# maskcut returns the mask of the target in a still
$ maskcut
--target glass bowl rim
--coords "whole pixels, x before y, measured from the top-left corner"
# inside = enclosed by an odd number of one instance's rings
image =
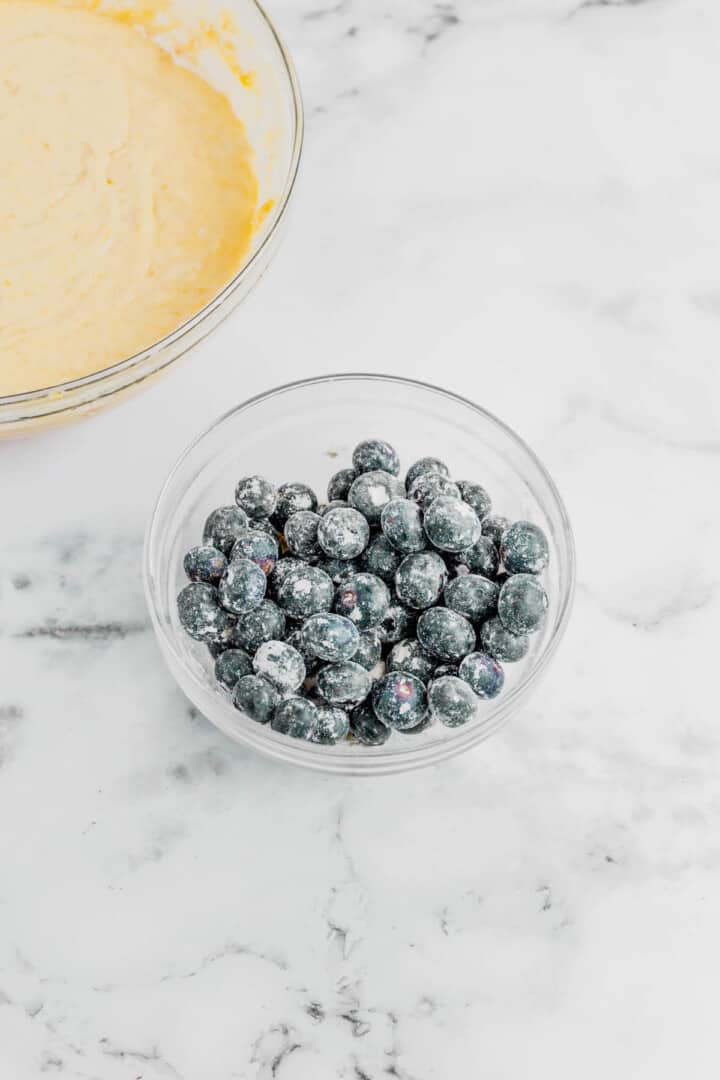
[[[300,86],[295,67],[289,52],[272,20],[259,0],[249,0],[264,22],[278,48],[292,96],[292,145],[286,179],[281,193],[269,216],[270,224],[262,241],[233,277],[201,309],[170,332],[141,351],[87,375],[48,386],[0,396],[0,410],[29,403],[49,397],[62,397],[75,391],[102,386],[104,382],[123,372],[140,368],[143,380],[177,358],[172,356],[146,369],[142,366],[156,354],[163,354],[193,332],[237,291],[263,256],[285,216],[298,174],[304,138],[304,111]]]
[[[153,549],[157,546],[156,527],[167,494],[180,470],[204,439],[230,419],[261,403],[294,391],[319,385],[364,380],[428,391],[477,413],[509,439],[530,459],[547,486],[559,518],[567,550],[565,585],[554,626],[540,654],[518,683],[498,700],[497,710],[487,723],[449,729],[443,741],[423,745],[422,740],[414,741],[400,752],[388,753],[385,746],[356,748],[342,745],[327,747],[285,738],[282,744],[269,740],[263,725],[257,725],[259,730],[238,735],[208,716],[207,720],[235,741],[274,759],[330,773],[350,775],[382,775],[422,767],[456,755],[476,745],[499,729],[544,673],[564,635],[573,605],[576,579],[576,559],[573,531],[565,505],[554,481],[536,453],[510,426],[490,412],[464,396],[427,382],[400,376],[367,372],[349,372],[315,376],[289,382],[257,394],[223,413],[192,440],[176,459],[158,495],[147,527],[143,552],[143,578],[146,601],[154,631],[166,661],[169,652],[191,682],[205,695],[206,689],[185,662],[159,616],[154,594]],[[171,676],[178,682],[171,667]],[[181,684],[180,689],[190,697]]]

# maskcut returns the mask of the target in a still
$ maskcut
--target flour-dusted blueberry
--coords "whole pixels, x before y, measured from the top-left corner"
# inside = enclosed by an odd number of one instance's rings
[[[444,598],[447,607],[458,612],[474,622],[482,621],[495,612],[499,591],[498,585],[484,576],[476,574],[469,573],[452,579],[445,587]]]
[[[436,680],[448,676],[458,676],[458,664],[448,663],[442,663],[437,666],[434,671],[430,681],[431,683]]]
[[[381,516],[381,527],[384,535],[397,550],[405,554],[423,551],[427,546],[427,541],[423,527],[423,517],[421,509],[416,502],[406,498],[396,498],[390,500],[383,509]]]
[[[365,699],[370,692],[372,681],[370,674],[364,667],[352,661],[333,663],[321,668],[317,675],[317,687],[319,692],[325,700],[332,704],[356,704]]]
[[[414,483],[421,475],[429,473],[436,473],[450,479],[450,470],[444,462],[434,457],[423,457],[411,465],[408,470],[406,475],[405,482],[406,489],[409,492]]]
[[[301,511],[316,511],[318,500],[316,494],[308,485],[296,482],[282,484],[278,489],[275,509],[271,519],[274,526],[282,531],[287,520],[292,514]]]
[[[360,633],[359,638],[358,645],[352,658],[354,662],[359,664],[367,670],[371,671],[381,659],[382,653],[382,643],[378,630],[372,629]]]
[[[276,688],[262,676],[249,674],[240,678],[235,687],[233,698],[233,705],[257,722],[264,724],[270,721],[277,706],[280,702],[280,696]]]
[[[286,521],[284,531],[285,540],[288,548],[293,555],[305,560],[314,559],[322,554],[318,541],[318,530],[321,519],[319,515],[312,511],[303,510],[291,514]]]
[[[297,650],[301,655],[305,664],[306,675],[309,679],[315,674],[323,662],[316,656],[307,650],[302,635],[302,626],[299,626],[284,637],[285,642]]]
[[[218,587],[220,602],[225,609],[235,614],[242,614],[258,607],[264,598],[266,590],[266,576],[257,564],[246,558],[240,558],[231,561]]]
[[[548,598],[544,588],[533,574],[513,574],[502,586],[498,599],[498,614],[505,628],[515,634],[530,633],[539,629],[545,620],[548,607]]]
[[[316,567],[301,563],[284,578],[277,595],[279,605],[290,615],[295,618],[305,618],[320,611],[329,611],[332,607],[336,589],[331,579],[325,572]]]
[[[498,550],[501,545],[502,537],[505,531],[511,524],[510,520],[504,517],[496,515],[487,515],[482,523],[482,534],[493,543]]]
[[[427,653],[416,639],[406,638],[396,643],[391,650],[387,659],[387,671],[401,670],[411,674],[420,679],[423,683],[427,683],[433,674],[437,661]]]
[[[480,635],[480,639],[483,650],[502,663],[519,661],[527,654],[529,647],[529,638],[527,634],[514,634],[505,628],[499,617],[495,617],[482,624]]]
[[[350,732],[352,737],[363,745],[374,746],[383,745],[391,735],[392,729],[383,721],[377,717],[370,701],[366,700],[360,704],[350,712],[349,717]]]
[[[370,528],[366,519],[360,511],[351,507],[331,509],[320,519],[317,534],[319,545],[328,557],[340,559],[353,559],[360,555],[367,545],[370,537]]]
[[[253,672],[252,658],[243,649],[231,648],[224,651],[216,660],[214,670],[217,681],[229,691],[233,691],[239,679]]]
[[[227,560],[223,552],[211,545],[195,546],[188,551],[184,558],[184,569],[187,576],[191,581],[217,585],[227,567]]]
[[[430,713],[448,727],[455,727],[460,726],[473,719],[476,713],[477,705],[477,698],[468,684],[459,678],[450,675],[434,680],[428,690],[428,701]]]
[[[342,581],[346,580],[349,576],[360,571],[360,564],[357,560],[351,559],[321,558],[316,565],[330,577],[335,585],[339,585]]]
[[[539,574],[548,565],[549,557],[548,543],[545,534],[538,526],[526,521],[516,521],[506,529],[503,534],[500,549],[500,556],[505,569],[510,574],[526,573]]]
[[[390,603],[390,595],[387,585],[379,578],[369,573],[359,573],[351,576],[341,583],[336,592],[334,608],[337,613],[346,616],[362,631],[379,625],[387,613]]]
[[[277,492],[274,485],[261,476],[249,476],[241,479],[236,486],[235,499],[238,506],[247,514],[250,519],[262,519],[270,517],[276,506]]]
[[[348,508],[350,504],[345,500],[333,500],[329,502],[319,504],[316,511],[320,517],[324,517],[330,510]]]
[[[465,569],[471,572],[480,574],[489,578],[496,578],[499,564],[498,549],[489,537],[481,535],[473,546],[452,556],[452,561],[458,572]]]
[[[352,459],[354,470],[359,474],[375,471],[382,471],[397,476],[400,470],[400,461],[397,453],[391,445],[383,440],[377,439],[362,440],[353,451]]]
[[[384,506],[393,498],[402,496],[403,492],[402,484],[390,473],[379,471],[371,471],[362,474],[354,481],[349,493],[349,503],[363,514],[369,523],[374,524],[379,523]]]
[[[212,511],[205,523],[203,533],[203,540],[205,544],[210,544],[223,552],[226,556],[230,555],[233,545],[239,536],[246,532],[249,526],[249,520],[247,514],[237,506],[225,506]]]
[[[496,658],[486,653],[478,652],[473,652],[464,657],[459,666],[459,675],[479,698],[488,700],[494,698],[501,692],[504,682],[504,672],[501,665]]]
[[[422,552],[406,556],[395,574],[395,590],[401,603],[410,608],[418,610],[428,608],[438,602],[447,581],[447,570],[444,560],[435,552]]]
[[[264,642],[274,640],[281,640],[285,637],[286,629],[286,617],[283,611],[271,600],[265,599],[252,611],[239,615],[231,635],[231,644],[242,648],[253,654]]]
[[[490,496],[486,490],[480,485],[472,481],[466,481],[458,480],[457,484],[461,494],[462,499],[471,506],[480,521],[481,521],[491,513],[492,507],[492,501]]]
[[[400,602],[392,602],[389,607],[384,618],[378,626],[377,631],[382,642],[392,644],[397,642],[404,638],[409,636],[414,625],[414,617]]]
[[[440,550],[450,552],[459,552],[472,547],[481,535],[481,524],[472,507],[461,500],[447,495],[441,495],[434,499],[424,513],[424,528],[427,536],[433,545]]]
[[[250,529],[236,540],[231,553],[231,562],[244,558],[254,562],[263,572],[267,577],[272,573],[279,558],[279,547],[276,539],[264,531]]]
[[[310,616],[302,626],[301,634],[306,650],[323,660],[331,662],[343,661],[352,659],[359,645],[360,633],[357,627],[350,619],[338,614],[323,612]]]
[[[251,522],[250,527],[253,532],[262,532],[266,534],[270,537],[280,546],[281,535],[269,519],[256,519]]]
[[[297,558],[288,555],[279,559],[268,579],[268,586],[273,596],[277,597],[282,586],[287,577],[295,570],[305,566],[304,562]]]
[[[214,586],[201,582],[189,584],[182,589],[177,598],[178,615],[185,632],[195,640],[208,643],[227,643],[234,624],[234,618],[220,606],[218,592]]]
[[[436,607],[423,612],[418,620],[417,629],[418,640],[427,652],[441,660],[450,661],[457,661],[475,649],[476,636],[472,624],[462,615],[446,608]]]
[[[392,582],[396,571],[402,559],[401,554],[394,548],[383,534],[379,533],[372,537],[367,548],[361,557],[360,564],[364,570],[377,576],[387,582]]]
[[[409,498],[417,503],[425,510],[435,499],[441,495],[460,499],[460,491],[456,484],[443,474],[429,472],[420,474],[409,487],[407,493]]]
[[[349,731],[349,719],[345,710],[339,707],[331,706],[318,706],[308,738],[311,742],[323,745],[333,745],[345,739]]]
[[[298,696],[291,696],[279,702],[275,709],[270,722],[271,728],[277,732],[297,739],[308,740],[316,720],[317,714],[317,706],[311,701],[306,698]]]
[[[347,500],[349,492],[353,482],[357,477],[357,472],[351,468],[345,468],[335,473],[331,478],[328,484],[327,491],[327,498],[328,502],[333,502],[337,500]]]
[[[424,685],[418,678],[408,672],[392,671],[375,682],[372,692],[372,703],[376,716],[385,724],[399,731],[403,731],[416,727],[424,721],[427,713],[427,697]]]
[[[288,693],[298,690],[307,675],[303,658],[299,651],[285,641],[277,640],[263,643],[255,654],[253,662],[255,672],[267,679],[282,693]]]

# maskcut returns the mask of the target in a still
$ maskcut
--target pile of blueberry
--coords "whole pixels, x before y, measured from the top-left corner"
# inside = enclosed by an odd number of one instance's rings
[[[477,482],[452,480],[446,464],[430,456],[413,463],[402,483],[398,455],[388,443],[374,439],[361,442],[352,454],[353,467],[338,471],[330,480],[324,505],[305,483],[286,483],[277,488],[258,475],[239,480],[233,505],[213,510],[204,526],[203,545],[188,551],[183,564],[190,582],[178,595],[179,618],[187,634],[211,648],[217,680],[245,714],[283,734],[326,745],[349,737],[367,746],[384,744],[393,730],[417,734],[436,719],[452,728],[473,719],[480,701],[497,697],[504,684],[503,663],[521,660],[529,648],[528,635],[542,626],[549,602],[538,576],[548,563],[548,543],[538,526],[493,515],[490,497]]]

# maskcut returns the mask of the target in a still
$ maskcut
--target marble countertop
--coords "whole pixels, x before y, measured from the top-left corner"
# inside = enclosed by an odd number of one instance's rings
[[[273,11],[294,52],[305,91],[308,125],[304,166],[286,241],[267,276],[241,310],[166,380],[114,411],[75,427],[0,447],[3,528],[0,552],[0,1077],[5,1080],[58,1076],[74,1080],[483,1080],[708,1077],[714,1052],[720,888],[720,760],[716,672],[720,602],[719,155],[713,106],[720,91],[720,5],[692,0],[397,0],[276,0]],[[170,464],[193,435],[233,403],[286,379],[337,370],[379,370],[443,383],[502,416],[533,445],[554,475],[573,518],[580,563],[575,613],[556,661],[536,697],[508,728],[478,749],[433,770],[373,782],[306,774],[265,761],[229,742],[192,710],[170,679],[149,628],[139,577],[140,544],[153,501]]]

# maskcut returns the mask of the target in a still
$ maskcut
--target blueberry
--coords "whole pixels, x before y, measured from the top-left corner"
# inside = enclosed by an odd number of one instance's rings
[[[306,675],[311,678],[321,665],[320,659],[306,649],[302,636],[302,627],[299,627],[291,632],[285,637],[285,642],[297,650],[301,655],[305,664]]]
[[[203,532],[203,541],[207,544],[211,544],[228,557],[237,538],[248,530],[249,520],[246,513],[237,506],[226,506],[214,510],[206,520]]]
[[[424,513],[424,529],[432,544],[440,550],[451,552],[463,551],[473,546],[481,535],[481,524],[473,509],[463,501],[447,495],[441,495],[434,499]]]
[[[290,556],[285,556],[278,561],[269,578],[268,584],[273,594],[277,597],[284,581],[289,576],[291,572],[306,565],[301,560]]]
[[[317,536],[321,548],[328,557],[342,559],[353,559],[360,555],[367,545],[370,535],[370,528],[366,519],[358,510],[349,507],[332,509],[320,519]]]
[[[395,643],[410,635],[414,620],[410,612],[399,603],[395,602],[390,604],[385,616],[378,627],[378,634],[383,643]]]
[[[325,558],[320,560],[316,565],[330,577],[335,585],[339,584],[352,574],[359,572],[360,565],[355,559],[348,559]]]
[[[208,651],[213,659],[217,659],[231,644],[229,640],[228,641],[214,642],[206,642]]]
[[[406,606],[415,609],[423,609],[428,608],[437,602],[445,586],[447,579],[447,570],[443,559],[435,552],[423,552],[406,556],[395,574],[395,587],[399,601]]]
[[[388,588],[380,578],[368,573],[360,573],[349,576],[339,587],[336,594],[334,608],[337,613],[345,616],[355,623],[360,630],[365,630],[379,625],[387,613],[390,603],[390,594]]]
[[[272,573],[279,558],[279,549],[277,541],[266,532],[251,529],[237,539],[232,549],[231,556],[232,563],[241,558],[248,559],[256,564],[267,577]]]
[[[480,633],[480,639],[483,649],[493,657],[502,662],[517,662],[525,656],[529,648],[529,638],[527,634],[514,634],[507,630],[499,618],[495,617],[482,625]]]
[[[481,535],[472,547],[453,556],[453,561],[456,567],[463,567],[472,572],[481,574],[489,578],[494,578],[497,573],[499,562],[498,551],[496,546],[488,536]]]
[[[201,582],[186,585],[178,595],[177,602],[179,619],[186,633],[195,640],[203,642],[227,643],[234,623],[233,617],[219,605],[218,591],[212,586]]]
[[[408,637],[396,643],[393,647],[387,659],[387,671],[401,670],[411,674],[420,679],[423,683],[427,683],[436,668],[436,660],[428,655],[418,641]]]
[[[349,716],[350,732],[357,741],[365,745],[376,746],[384,744],[392,733],[392,729],[375,715],[374,709],[369,701],[365,701],[352,710]]]
[[[381,519],[381,526],[384,535],[397,550],[404,553],[422,552],[428,545],[423,527],[422,513],[417,503],[405,498],[394,498],[389,501],[382,510]]]
[[[460,614],[446,608],[436,607],[423,612],[418,621],[417,628],[418,639],[427,652],[441,660],[456,662],[473,650],[476,641],[475,632],[470,622]]]
[[[276,640],[267,642],[260,646],[255,655],[253,663],[256,674],[261,675],[274,685],[282,693],[288,693],[297,690],[303,682],[306,676],[305,664],[299,651],[283,641]]]
[[[361,558],[361,565],[366,571],[376,575],[386,582],[392,582],[402,557],[390,543],[384,535],[380,533],[373,537]]]
[[[261,676],[253,675],[246,675],[239,680],[235,688],[233,699],[235,707],[247,714],[250,718],[260,723],[268,723],[281,699],[274,686]]]
[[[476,695],[483,699],[491,699],[495,697],[501,692],[504,682],[504,673],[499,661],[486,653],[474,652],[464,657],[459,667],[459,677],[465,681]]]
[[[314,703],[305,698],[297,696],[291,696],[280,702],[276,707],[270,723],[273,730],[279,733],[298,739],[308,740],[315,724],[318,710]]]
[[[265,599],[252,611],[239,615],[231,635],[231,644],[239,646],[252,654],[264,643],[273,640],[281,640],[285,637],[286,627],[286,618],[284,613],[273,601]]]
[[[307,485],[300,483],[285,483],[278,488],[276,504],[271,520],[276,527],[282,530],[288,517],[292,514],[301,511],[316,511],[318,501],[314,491]]]
[[[349,718],[344,709],[330,706],[322,706],[317,708],[316,714],[308,737],[311,742],[323,745],[332,745],[346,738],[349,731]]]
[[[346,468],[335,473],[331,478],[328,484],[327,491],[327,498],[329,502],[340,500],[347,500],[348,495],[353,482],[357,478],[357,474],[355,470],[351,468]]]
[[[495,611],[498,597],[499,589],[496,583],[481,575],[469,573],[455,578],[446,585],[444,593],[445,604],[448,608],[458,612],[472,621],[481,621]]]
[[[319,504],[316,511],[320,517],[325,516],[330,510],[348,508],[349,504],[345,499],[337,499],[326,503]]]
[[[323,612],[315,614],[306,620],[300,633],[306,650],[321,659],[332,662],[350,660],[358,648],[360,638],[360,634],[355,624],[349,619],[341,615]]]
[[[526,573],[538,574],[547,566],[549,559],[548,543],[544,533],[538,526],[526,521],[517,521],[508,527],[503,534],[500,549],[500,556],[506,571],[510,574]]]
[[[351,661],[332,663],[320,669],[317,676],[317,686],[319,692],[325,700],[333,704],[356,704],[365,699],[370,691],[372,683],[370,674],[364,667]]]
[[[419,475],[408,488],[408,497],[424,508],[428,507],[434,499],[442,495],[460,499],[459,487],[446,476],[440,473],[432,473],[428,472]]]
[[[219,596],[222,606],[235,614],[241,614],[250,611],[259,606],[265,596],[266,588],[266,577],[262,570],[253,562],[245,558],[231,561],[219,585]]]
[[[428,701],[431,714],[448,727],[460,726],[471,720],[475,715],[477,706],[477,698],[467,683],[451,675],[434,680],[428,691]]]
[[[371,671],[382,657],[382,644],[378,630],[371,629],[360,633],[358,645],[356,650],[352,658],[354,662],[359,664],[367,670]]]
[[[318,529],[321,519],[319,515],[313,511],[303,510],[295,512],[289,516],[285,523],[284,534],[287,545],[292,554],[303,559],[312,559],[322,554],[318,541]]]
[[[241,479],[236,486],[235,499],[238,506],[247,513],[248,517],[252,519],[260,519],[267,518],[274,512],[277,496],[277,492],[274,486],[270,482],[259,476],[252,476]]]
[[[515,634],[528,633],[538,630],[544,622],[548,606],[548,597],[542,585],[533,574],[517,574],[512,576],[502,585],[498,599],[498,614],[505,628]]]
[[[361,512],[371,524],[379,523],[383,507],[393,498],[402,496],[403,492],[401,483],[389,473],[380,471],[371,471],[362,474],[354,481],[349,494],[349,501],[353,507]]]
[[[242,649],[231,648],[226,650],[217,658],[214,670],[217,681],[228,690],[233,691],[240,678],[252,673],[253,669],[252,658]]]
[[[335,590],[333,583],[329,576],[318,568],[301,563],[284,578],[278,593],[278,603],[290,615],[296,618],[305,618],[320,611],[329,611],[332,607]]]
[[[437,665],[430,681],[431,683],[441,678],[448,676],[458,676],[458,664],[444,663]]]
[[[365,440],[358,444],[353,452],[352,460],[355,471],[360,474],[375,471],[382,471],[397,476],[400,469],[400,461],[397,453],[392,446],[383,440],[375,439]]]
[[[508,518],[495,515],[489,515],[482,521],[482,533],[487,538],[499,549],[504,532],[511,524]]]
[[[492,502],[490,497],[486,490],[480,485],[471,481],[456,481],[461,494],[462,499],[471,506],[480,521],[481,521],[490,514],[492,507]]]
[[[437,458],[431,457],[425,457],[420,459],[411,465],[407,472],[405,482],[408,493],[419,476],[429,473],[436,473],[449,478],[450,476],[450,471],[446,464]]]
[[[372,692],[372,703],[376,716],[387,725],[401,731],[410,729],[422,723],[427,713],[427,696],[422,682],[410,673],[394,671],[385,675],[374,684]]]
[[[274,540],[279,546],[281,535],[273,525],[271,521],[267,519],[257,519],[252,521],[250,527],[253,532],[262,532],[266,534]]]
[[[187,576],[191,581],[200,582],[217,585],[227,567],[227,560],[223,552],[213,546],[206,545],[194,547],[187,552],[184,559],[184,569]]]

